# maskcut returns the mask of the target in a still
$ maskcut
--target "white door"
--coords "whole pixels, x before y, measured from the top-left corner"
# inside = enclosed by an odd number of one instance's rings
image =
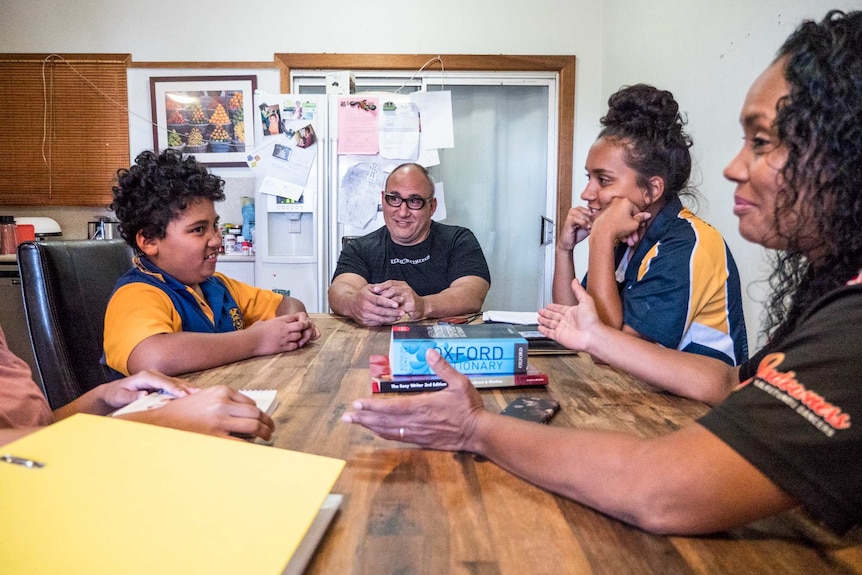
[[[440,150],[440,165],[430,169],[436,180],[444,182],[448,216],[446,222],[471,228],[481,244],[491,271],[492,285],[483,309],[534,311],[550,301],[550,288],[553,266],[553,241],[545,243],[546,238],[553,239],[553,231],[546,221],[543,231],[543,216],[553,219],[556,205],[556,169],[548,159],[556,157],[556,139],[550,111],[556,109],[548,82],[484,85],[474,82],[467,84],[446,83],[445,89],[451,91],[455,131],[455,148]]]

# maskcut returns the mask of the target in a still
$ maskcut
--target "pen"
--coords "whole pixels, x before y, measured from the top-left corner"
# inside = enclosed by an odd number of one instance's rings
[[[28,468],[43,468],[45,464],[34,460],[23,458],[16,457],[8,454],[0,455],[0,461],[8,463],[17,465]]]

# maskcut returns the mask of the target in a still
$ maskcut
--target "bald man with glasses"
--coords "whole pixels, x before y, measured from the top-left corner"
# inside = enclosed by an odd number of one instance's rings
[[[413,163],[398,166],[388,177],[381,197],[385,226],[346,245],[340,255],[328,294],[332,312],[349,317],[364,326],[388,325],[399,321],[446,317],[479,312],[490,287],[490,274],[483,252],[473,233],[467,228],[442,224],[431,219],[437,207],[433,179],[423,166]]]

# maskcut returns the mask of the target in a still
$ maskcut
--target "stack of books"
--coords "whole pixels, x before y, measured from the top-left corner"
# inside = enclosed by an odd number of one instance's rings
[[[547,385],[548,377],[528,365],[528,342],[511,325],[499,324],[452,325],[448,324],[426,325],[409,324],[392,326],[389,356],[371,356],[370,363],[373,392],[394,392],[431,391],[444,388],[448,385],[435,374],[425,360],[426,352],[433,347],[456,369],[467,376],[476,388],[486,388]]]

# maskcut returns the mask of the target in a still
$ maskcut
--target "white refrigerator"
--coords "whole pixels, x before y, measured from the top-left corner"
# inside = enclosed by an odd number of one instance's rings
[[[553,220],[557,197],[545,191],[556,189],[548,159],[554,157],[545,141],[547,114],[536,114],[547,106],[547,96],[531,106],[520,96],[508,121],[502,121],[499,108],[512,105],[505,99],[495,98],[485,87],[452,87],[448,90],[402,94],[376,92],[351,95],[276,94],[261,92],[255,94],[255,152],[248,157],[255,184],[255,282],[259,287],[281,291],[302,300],[310,312],[329,312],[327,292],[345,236],[362,236],[384,225],[379,204],[387,173],[405,161],[415,161],[429,168],[435,177],[438,207],[433,219],[470,228],[480,242],[491,270],[492,284],[484,309],[535,311],[549,300],[553,250]],[[447,118],[450,142],[435,138],[434,117],[430,112],[434,98],[448,99],[452,95]],[[371,111],[375,107],[379,124],[371,127],[377,148],[362,150],[362,114]],[[410,106],[421,105],[421,135],[418,112]]]
[[[390,112],[394,106],[410,106],[410,96],[388,94],[380,96],[298,95],[257,92],[255,96],[256,141],[261,140],[249,163],[255,178],[255,282],[260,287],[279,291],[301,299],[310,312],[328,312],[327,290],[341,250],[342,237],[366,235],[384,224],[379,206],[380,192],[390,171],[406,161],[416,161],[426,166],[439,162],[435,152],[417,152],[417,156],[386,158],[378,154],[338,153],[338,106],[373,107]],[[445,218],[445,210],[438,209],[435,219]],[[438,183],[438,197],[442,196],[442,186]],[[418,151],[418,125],[415,144]]]
[[[326,170],[328,163],[326,96],[302,96],[301,101],[307,104],[296,118],[290,117],[291,110],[284,111],[287,102],[296,100],[287,95],[255,93],[255,142],[263,140],[263,144],[257,146],[248,163],[255,176],[255,282],[259,287],[278,291],[302,299],[310,313],[328,311],[324,291],[328,269],[327,242],[325,221],[328,208],[327,195],[322,185],[326,180]],[[316,136],[315,142],[302,148],[298,130],[300,122],[303,128],[311,126]],[[273,106],[277,106],[278,113],[266,116]],[[292,138],[284,129],[293,130]]]

